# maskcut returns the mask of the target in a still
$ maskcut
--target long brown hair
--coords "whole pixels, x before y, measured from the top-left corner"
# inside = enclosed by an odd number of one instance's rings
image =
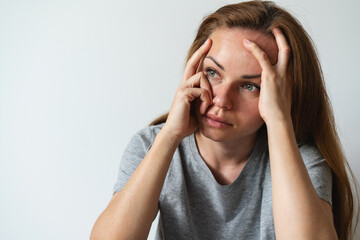
[[[288,77],[292,82],[292,106],[291,113],[295,134],[298,141],[310,142],[315,144],[332,170],[333,178],[333,209],[334,223],[339,239],[349,240],[353,234],[352,223],[355,210],[354,205],[355,199],[353,195],[347,171],[353,180],[355,191],[358,197],[357,182],[343,153],[336,129],[332,108],[326,91],[321,68],[314,46],[311,39],[298,21],[286,11],[270,1],[252,1],[224,6],[205,18],[199,28],[196,37],[188,51],[187,62],[195,51],[208,39],[215,29],[220,27],[250,29],[273,37],[271,29],[277,27],[281,29],[286,38],[291,49],[291,54],[288,65]],[[168,114],[165,114],[152,122],[151,125],[165,122]],[[357,211],[354,231],[358,221],[359,212]]]

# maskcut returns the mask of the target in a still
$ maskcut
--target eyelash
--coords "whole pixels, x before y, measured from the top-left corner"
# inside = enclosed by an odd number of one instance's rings
[[[218,77],[219,75],[216,70],[215,70],[211,68],[208,68],[205,70],[206,74],[205,74],[207,78],[216,78],[214,77],[209,76],[209,73],[212,72],[216,74]],[[241,87],[245,89],[246,89],[245,87],[245,86],[249,86],[249,85],[254,87],[258,90],[260,91],[260,87],[257,85],[253,83],[249,82],[244,82],[246,83],[241,84]],[[247,90],[252,91],[248,89],[247,89]]]
[[[258,90],[259,91],[260,91],[260,87],[252,83],[244,83],[242,86],[242,88],[246,89],[245,86],[248,85],[252,86]],[[247,89],[250,91],[252,90]]]
[[[205,71],[206,73],[206,77],[210,77],[209,75],[210,72],[214,72],[217,76],[218,74],[215,70],[211,68],[207,68]],[[213,77],[211,77],[211,78],[215,78]]]

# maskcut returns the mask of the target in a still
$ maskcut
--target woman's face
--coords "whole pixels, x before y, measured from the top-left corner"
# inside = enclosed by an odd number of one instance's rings
[[[213,103],[203,115],[199,111],[199,104],[197,101],[196,115],[199,125],[199,129],[203,135],[216,141],[234,141],[253,136],[264,123],[259,113],[258,104],[260,94],[261,74],[261,68],[258,62],[255,58],[243,45],[244,38],[254,41],[259,47],[263,49],[268,56],[272,64],[277,63],[277,54],[278,50],[275,39],[252,30],[237,29],[219,28],[209,37],[213,40],[211,48],[204,58],[199,69],[206,75],[212,89],[213,99]]]

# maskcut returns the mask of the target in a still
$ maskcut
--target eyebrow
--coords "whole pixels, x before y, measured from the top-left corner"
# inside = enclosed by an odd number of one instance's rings
[[[256,74],[252,75],[242,75],[241,77],[244,79],[251,79],[260,78],[261,76],[261,74]],[[219,63],[211,56],[208,56],[204,58],[208,58],[212,60],[221,70],[225,71],[225,68]]]
[[[212,60],[221,70],[225,71],[225,68],[220,64],[211,56],[207,56],[206,58],[208,58]]]
[[[254,75],[242,75],[242,78],[245,79],[251,79],[260,78],[261,76],[261,74],[258,74]]]

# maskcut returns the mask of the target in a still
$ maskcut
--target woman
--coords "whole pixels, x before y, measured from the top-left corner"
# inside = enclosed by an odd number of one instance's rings
[[[151,127],[142,130],[133,137],[124,154],[112,200],[96,222],[91,235],[92,239],[145,239],[159,209],[161,218],[157,234],[160,239],[344,239],[350,239],[353,213],[353,196],[346,171],[347,163],[343,155],[335,128],[331,109],[324,85],[320,66],[310,39],[299,23],[288,13],[271,2],[252,1],[225,6],[208,16],[202,23],[189,52],[182,82],[177,90],[169,114],[155,121]]]

